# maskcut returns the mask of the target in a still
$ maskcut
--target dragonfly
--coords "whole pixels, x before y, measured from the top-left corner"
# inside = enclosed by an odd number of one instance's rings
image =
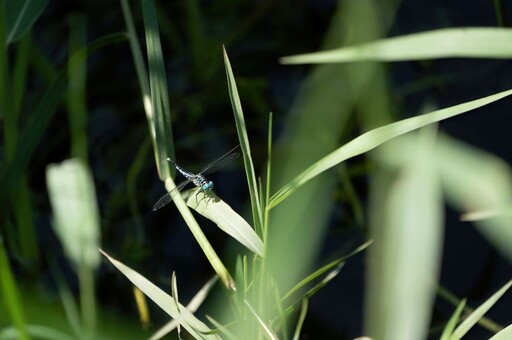
[[[239,145],[238,145],[217,159],[205,166],[201,171],[196,174],[186,170],[177,164],[174,160],[167,158],[174,166],[186,179],[180,183],[177,187],[167,193],[160,198],[153,207],[153,212],[163,207],[172,201],[175,196],[188,184],[192,182],[195,186],[200,188],[205,193],[213,189],[214,183],[206,179],[205,176],[239,156],[239,152],[237,152]]]

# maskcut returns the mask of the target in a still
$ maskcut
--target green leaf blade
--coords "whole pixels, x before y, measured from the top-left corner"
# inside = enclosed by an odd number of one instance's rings
[[[221,200],[213,193],[206,194],[198,189],[194,189],[187,200],[188,205],[199,213],[217,224],[218,227],[250,250],[256,255],[263,256],[263,244],[261,240],[249,224],[227,204]]]
[[[468,28],[442,29],[383,39],[368,43],[325,51],[286,57],[281,58],[282,64],[306,64],[352,62],[361,61],[402,61],[447,58],[475,58],[508,59],[512,57],[512,30],[507,28],[484,27],[470,27]]]
[[[186,307],[180,304],[176,305],[173,298],[136,271],[110,256],[100,249],[100,252],[124,275],[147,296],[169,315],[176,320],[193,336],[197,339],[220,339],[215,335],[206,335],[204,334],[212,331],[201,321],[195,317],[192,313],[188,311]]]
[[[141,2],[144,21],[148,62],[149,78],[149,85],[150,89],[152,106],[151,113],[147,113],[151,131],[151,135],[154,139],[153,144],[155,148],[155,152],[158,172],[161,180],[163,181],[171,175],[169,166],[167,160],[168,157],[174,158],[173,137],[171,115],[166,76],[155,5],[153,0],[145,0]]]
[[[256,229],[261,231],[262,212],[260,202],[260,193],[258,189],[254,167],[251,156],[251,150],[240,99],[231,65],[225,48],[223,48],[223,53],[228,84],[228,89],[232,106],[241,148],[243,152],[243,156],[245,167],[251,202],[251,206]]]
[[[501,99],[512,94],[512,90],[509,90],[468,102],[396,122],[377,128],[363,134],[344,145],[312,165],[290,182],[275,193],[271,198],[270,203],[270,207],[275,207],[289,196],[300,187],[310,180],[327,170],[350,158],[364,153],[373,149],[389,140],[422,127],[475,109]]]
[[[512,285],[512,279],[490,297],[482,304],[476,309],[456,328],[452,335],[451,340],[461,339],[483,316],[507,291]]]

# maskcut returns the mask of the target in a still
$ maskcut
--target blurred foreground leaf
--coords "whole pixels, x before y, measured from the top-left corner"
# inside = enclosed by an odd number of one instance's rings
[[[100,245],[100,221],[93,179],[89,169],[80,159],[71,159],[58,164],[52,164],[48,166],[46,174],[47,183],[54,219],[54,227],[68,257],[77,265],[85,264],[93,269],[99,265],[100,257],[97,251]]]
[[[427,337],[438,281],[441,258],[443,227],[443,204],[439,176],[434,160],[436,134],[434,129],[424,129],[410,138],[397,140],[396,144],[408,143],[416,151],[399,166],[399,174],[389,190],[382,225],[373,231],[372,238],[376,241],[369,251],[369,279],[367,284],[368,326],[367,333],[377,338],[395,340],[421,339]]]

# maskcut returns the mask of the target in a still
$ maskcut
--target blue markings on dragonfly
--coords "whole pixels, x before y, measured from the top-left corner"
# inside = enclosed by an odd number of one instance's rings
[[[236,152],[239,147],[238,145],[214,161],[205,166],[199,173],[195,174],[186,170],[177,164],[176,162],[169,158],[166,159],[172,163],[175,167],[186,179],[175,188],[161,197],[156,203],[153,208],[153,212],[163,207],[172,201],[175,196],[188,184],[192,182],[195,186],[200,188],[202,191],[207,192],[212,190],[214,185],[213,181],[208,181],[204,176],[230,161],[240,156],[240,154]]]

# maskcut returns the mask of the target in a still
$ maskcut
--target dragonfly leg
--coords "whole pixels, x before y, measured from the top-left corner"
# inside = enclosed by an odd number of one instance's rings
[[[199,190],[197,190],[195,195],[196,201],[196,205],[200,204],[199,203],[198,198],[198,196],[200,193],[204,193],[204,195],[207,195],[207,192],[201,189]]]
[[[198,196],[201,192],[202,194],[203,192],[204,196],[201,200],[205,200],[207,204],[208,203],[212,200],[216,201],[215,200],[215,198],[213,196],[209,195],[209,192],[212,190],[205,190],[199,189],[201,190],[197,190],[195,195],[196,199],[196,205],[200,204],[199,203],[198,198]]]

